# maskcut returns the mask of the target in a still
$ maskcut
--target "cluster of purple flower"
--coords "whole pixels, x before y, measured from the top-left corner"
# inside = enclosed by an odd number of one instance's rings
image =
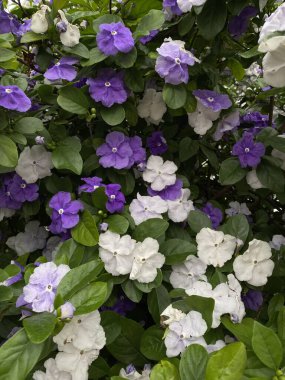
[[[270,123],[269,120],[269,116],[256,111],[257,112],[251,112],[244,114],[246,115],[241,116],[241,122],[240,127],[244,128],[242,129],[247,129],[248,132],[250,132],[255,135],[262,130],[262,128],[268,127]]]
[[[3,176],[2,181],[2,186],[0,189],[0,207],[5,208],[17,210],[21,208],[22,204],[27,201],[28,202],[32,202],[36,200],[39,196],[38,192],[39,188],[37,184],[27,184],[18,174],[14,173],[12,174],[7,174]]]
[[[245,168],[246,166],[255,168],[261,161],[261,157],[265,154],[265,145],[260,142],[254,142],[254,135],[249,132],[244,132],[242,138],[233,146],[232,153],[233,156],[238,156],[240,163],[241,167]]]
[[[209,218],[211,220],[212,226],[215,230],[219,226],[223,219],[223,214],[220,208],[214,207],[209,201],[202,209],[202,210]]]
[[[5,11],[0,9],[0,34],[8,33],[12,33],[18,37],[22,36],[25,33],[30,30],[31,21],[30,19],[24,20],[23,24],[21,23],[16,16]]]

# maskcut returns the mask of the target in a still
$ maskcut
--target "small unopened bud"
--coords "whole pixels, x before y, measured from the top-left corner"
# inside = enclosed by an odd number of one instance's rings
[[[40,145],[44,145],[45,144],[45,140],[43,136],[36,136],[35,140],[36,144]]]
[[[60,307],[61,315],[61,319],[72,318],[75,310],[75,307],[70,302],[66,302]]]

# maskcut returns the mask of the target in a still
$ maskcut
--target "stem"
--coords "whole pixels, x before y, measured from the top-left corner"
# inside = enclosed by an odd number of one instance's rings
[[[109,0],[109,13],[112,14],[112,0]]]
[[[274,96],[271,96],[270,99],[269,117],[269,124],[272,128],[273,122],[273,118],[274,102]]]
[[[27,16],[27,14],[23,7],[22,8],[21,1],[20,0],[16,1],[18,0],[12,0],[13,3],[17,5],[18,5],[22,12],[24,16]]]

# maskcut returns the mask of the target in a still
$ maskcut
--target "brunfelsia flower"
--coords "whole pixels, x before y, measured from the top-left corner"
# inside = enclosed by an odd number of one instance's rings
[[[172,272],[169,279],[171,284],[174,288],[179,288],[186,289],[191,288],[196,281],[201,280],[206,281],[207,279],[205,275],[207,267],[205,263],[195,256],[191,255],[181,264],[173,265],[172,268]]]
[[[189,12],[192,10],[193,6],[197,6],[198,7],[204,5],[204,3],[207,1],[205,0],[177,0],[178,7],[180,8],[183,13]]]
[[[44,77],[51,81],[55,81],[61,79],[69,81],[72,81],[76,78],[77,72],[73,65],[79,62],[77,58],[69,57],[63,57],[54,65],[45,72]]]
[[[262,305],[263,303],[263,297],[262,292],[257,290],[249,289],[246,294],[242,295],[242,300],[246,308],[254,311],[258,311]]]
[[[182,222],[183,222],[188,218],[190,211],[195,209],[192,201],[190,199],[189,201],[190,194],[190,190],[188,189],[182,189],[181,191],[181,195],[178,199],[174,200],[169,200],[167,201],[168,207],[168,217],[173,221],[177,223]]]
[[[159,156],[150,156],[147,162],[146,167],[143,173],[143,179],[147,182],[151,184],[152,190],[159,191],[163,190],[167,186],[175,184],[176,180],[176,176],[175,173],[178,169],[174,162],[170,161],[165,161]]]
[[[124,195],[121,191],[121,186],[118,184],[110,184],[105,186],[105,194],[107,195],[108,199],[107,203],[106,204],[106,209],[111,213],[119,212],[117,213],[119,213],[123,211],[124,205],[126,201]]]
[[[224,94],[221,94],[211,90],[202,90],[198,89],[198,90],[193,91],[193,95],[206,107],[211,109],[215,112],[218,112],[224,109],[227,109],[231,107],[232,103],[228,95]]]
[[[58,12],[60,16],[61,21],[64,25],[65,26],[60,33],[60,39],[63,45],[68,47],[72,47],[77,45],[79,43],[80,37],[80,33],[79,28],[77,25],[73,25],[69,23],[63,11],[62,10],[58,10]]]
[[[214,140],[217,141],[221,140],[224,134],[224,133],[232,131],[236,129],[240,124],[240,116],[239,111],[235,111],[225,116],[222,120],[218,122],[217,128],[213,136]]]
[[[20,176],[15,173],[12,180],[8,186],[7,185],[7,189],[10,193],[13,199],[19,202],[24,202],[26,201],[31,202],[37,199],[38,199],[39,195],[38,193],[39,187],[37,184],[27,184]]]
[[[128,92],[126,87],[124,83],[123,76],[124,76],[123,72],[117,72],[110,68],[104,68],[99,71],[96,78],[89,78],[87,81],[89,88],[90,95],[95,102],[101,102],[104,106],[109,108],[115,104],[121,104],[126,101],[128,96]]]
[[[158,30],[153,30],[149,32],[149,34],[140,38],[139,41],[144,45],[151,41],[159,32]]]
[[[162,190],[160,191],[155,191],[150,187],[148,187],[147,191],[150,196],[158,196],[162,199],[166,201],[168,200],[172,201],[176,200],[182,196],[182,190],[183,184],[182,180],[178,179],[176,179],[176,181],[173,185],[167,186]]]
[[[137,109],[139,117],[144,118],[148,124],[159,125],[162,120],[163,116],[167,110],[167,108],[162,96],[162,92],[158,92],[154,89],[150,88],[145,90],[143,98],[139,102]]]
[[[280,32],[285,31],[285,25],[284,21],[285,17],[285,5],[283,2],[276,10],[276,11],[271,14],[266,20],[261,29],[259,39],[259,43],[260,43],[271,35],[275,32],[279,31]]]
[[[16,16],[12,14],[8,13],[4,10],[0,10],[0,34],[9,33],[17,34],[20,24]]]
[[[211,203],[208,202],[202,209],[202,210],[209,218],[211,220],[212,226],[215,229],[219,226],[223,219],[223,215],[222,211],[218,208],[214,207]]]
[[[163,138],[163,133],[160,131],[154,131],[151,136],[147,138],[147,147],[149,148],[152,155],[159,155],[165,153],[168,149],[167,143],[164,137]]]
[[[245,132],[240,140],[233,146],[232,153],[233,156],[238,156],[240,163],[241,167],[255,167],[261,162],[261,158],[265,153],[265,146],[260,142],[254,142],[254,138],[251,133]]]
[[[41,8],[37,12],[32,15],[31,24],[31,30],[35,33],[41,34],[46,32],[47,31],[49,26],[47,18],[47,12],[50,12],[50,8],[46,5],[41,5]]]
[[[10,209],[15,210],[20,209],[22,205],[22,201],[17,201],[12,195],[9,189],[10,186],[13,182],[13,175],[9,174],[6,175],[2,177],[2,185],[0,188],[0,207],[6,209]]]
[[[130,52],[133,48],[135,43],[133,38],[130,29],[125,26],[122,22],[116,22],[118,23],[102,24],[99,27],[99,31],[96,38],[98,48],[102,52],[107,56],[114,56],[119,53],[126,53]]]
[[[62,279],[70,270],[69,266],[61,264],[62,265],[57,266],[52,262],[51,262],[41,264],[39,267],[36,267],[32,275],[30,276],[28,285],[23,288],[24,301],[31,304],[32,310],[35,312],[43,312],[45,311],[50,312],[54,312],[54,300],[57,288],[59,284]]]
[[[188,113],[188,121],[190,126],[194,129],[195,133],[196,133],[202,136],[206,134],[208,130],[212,128],[213,124],[213,120],[214,121],[218,119],[221,111],[214,112],[211,108],[206,107],[202,104],[200,100],[197,101],[197,106],[195,111],[191,113]]]
[[[135,309],[136,304],[127,298],[123,293],[124,292],[120,292],[117,296],[116,300],[115,301],[112,305],[113,306],[103,306],[99,309],[102,311],[106,311],[108,310],[113,311],[121,315],[122,316],[126,316],[128,312],[133,310],[134,309]]]
[[[163,219],[161,214],[166,213],[168,209],[167,202],[162,199],[158,196],[142,196],[139,194],[137,194],[137,198],[132,200],[130,204],[129,210],[133,219],[134,219],[136,225],[137,225],[149,219],[156,218]]]
[[[84,192],[90,193],[94,192],[97,188],[104,186],[102,182],[102,178],[96,177],[97,176],[93,177],[85,178],[81,178],[85,183],[85,184],[80,186],[79,189],[79,193]]]
[[[0,106],[10,110],[16,110],[14,111],[24,112],[28,111],[31,107],[32,104],[31,101],[26,95],[18,86],[12,85],[10,86],[0,86]]]
[[[50,231],[56,234],[63,232],[67,229],[70,229],[77,225],[79,221],[79,217],[78,213],[83,210],[83,206],[81,202],[76,200],[74,202],[71,198],[71,193],[61,191],[54,195],[51,199],[49,203],[49,207],[53,210],[52,213],[52,222],[50,226]]]
[[[188,51],[184,48],[185,43],[179,40],[175,41],[170,39],[165,41],[157,50],[159,55],[156,61],[155,70],[159,74],[161,78],[164,78],[166,83],[177,85],[183,83],[188,83],[189,77],[188,66],[192,66],[198,61],[193,54]]]
[[[240,203],[236,201],[233,201],[229,203],[230,208],[225,210],[225,213],[230,216],[242,214],[246,216],[252,215],[251,214],[251,213],[246,204],[247,203]]]
[[[233,37],[238,39],[239,38],[247,31],[249,24],[250,19],[254,17],[258,14],[258,11],[256,7],[250,6],[246,6],[239,14],[239,15],[233,17],[230,21],[228,27],[229,32]]]
[[[181,15],[182,13],[182,12],[177,3],[177,0],[163,0],[163,8],[167,9],[168,8],[174,16],[175,15]]]

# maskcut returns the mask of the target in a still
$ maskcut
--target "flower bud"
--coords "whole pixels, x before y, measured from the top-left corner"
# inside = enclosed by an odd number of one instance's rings
[[[40,10],[33,14],[31,21],[31,25],[30,27],[33,32],[38,34],[45,33],[48,29],[48,21],[46,17],[47,10],[48,11],[50,11],[50,8],[48,6],[44,5],[42,5]]]
[[[61,319],[72,318],[75,310],[75,307],[70,302],[66,302],[60,307],[61,315]]]

